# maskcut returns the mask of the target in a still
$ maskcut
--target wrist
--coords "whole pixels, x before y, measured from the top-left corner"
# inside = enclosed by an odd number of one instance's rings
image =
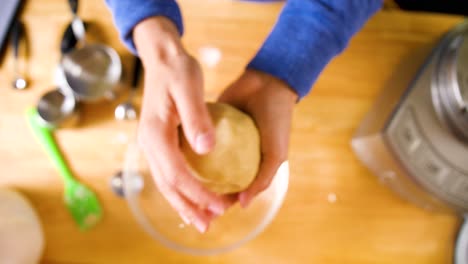
[[[252,69],[247,69],[244,74],[251,82],[249,86],[251,87],[255,87],[259,89],[269,89],[280,97],[284,99],[284,101],[294,104],[298,101],[299,97],[296,91],[291,88],[287,83],[276,77],[270,74],[265,72]]]
[[[177,26],[169,19],[162,16],[156,16],[144,20],[135,26],[133,34],[134,42],[142,61],[145,66],[156,63],[158,63],[162,60],[166,60],[175,56],[179,56],[186,53],[181,41]]]

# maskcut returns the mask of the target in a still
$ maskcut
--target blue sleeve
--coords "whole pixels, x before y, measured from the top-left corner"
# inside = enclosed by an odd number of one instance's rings
[[[310,90],[319,75],[332,58],[342,52],[351,38],[364,24],[383,4],[383,0],[288,0],[283,9],[274,28],[261,48],[247,67],[265,72],[277,77],[285,82],[295,90],[300,98],[304,97]],[[135,25],[145,18],[152,16],[166,16],[175,23],[180,33],[183,34],[183,27],[181,13],[175,0],[105,0],[113,13],[114,20],[123,40],[133,53],[137,53],[132,38],[132,31]]]
[[[128,48],[135,54],[137,53],[133,40],[133,29],[140,21],[153,16],[165,16],[174,22],[177,27],[180,34],[183,35],[183,26],[181,13],[178,5],[175,0],[106,0],[106,2],[113,15],[114,22],[119,30],[120,36]]]
[[[285,82],[294,89],[301,98],[307,95],[319,75],[332,58],[344,50],[351,38],[364,24],[383,5],[383,0],[288,0],[285,5],[274,28],[259,51],[247,67],[265,72],[277,77]]]

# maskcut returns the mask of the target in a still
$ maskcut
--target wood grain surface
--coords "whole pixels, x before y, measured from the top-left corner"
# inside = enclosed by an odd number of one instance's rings
[[[453,216],[427,212],[404,201],[384,186],[357,160],[350,147],[350,139],[374,100],[405,54],[435,40],[443,33],[462,20],[462,17],[428,14],[406,13],[393,9],[378,13],[351,42],[345,52],[333,60],[316,83],[312,93],[297,105],[294,115],[289,157],[291,170],[290,189],[283,207],[274,222],[256,239],[239,249],[223,255],[208,257],[194,257],[177,253],[164,247],[145,234],[132,217],[124,201],[113,194],[109,188],[109,178],[121,167],[125,145],[136,124],[113,121],[113,109],[126,95],[119,96],[118,101],[85,106],[80,127],[57,132],[57,137],[77,176],[96,191],[104,205],[105,217],[101,224],[89,232],[79,232],[62,203],[62,182],[41,148],[34,140],[25,122],[24,109],[35,104],[41,94],[53,88],[54,71],[60,57],[59,46],[60,37],[71,17],[66,1],[53,0],[27,1],[22,17],[25,23],[30,47],[26,66],[31,85],[27,91],[11,90],[12,58],[10,49],[0,71],[0,185],[17,188],[29,197],[41,217],[47,241],[47,246],[43,258],[44,263],[290,263],[451,263],[454,243],[460,220]],[[267,35],[274,23],[282,4],[258,4],[224,0],[180,0],[187,32],[183,38],[191,53],[197,57],[204,48],[218,48],[222,54],[221,62],[215,67],[204,66],[207,99],[212,99],[238,75]],[[127,71],[132,63],[131,56],[119,40],[110,15],[103,1],[83,0],[79,11],[85,20],[91,22],[90,41],[101,41],[115,47],[123,58]],[[335,202],[329,202],[329,195],[337,197]]]

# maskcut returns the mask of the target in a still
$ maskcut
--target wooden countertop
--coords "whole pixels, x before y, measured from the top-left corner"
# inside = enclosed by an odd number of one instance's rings
[[[26,125],[23,113],[25,108],[35,103],[40,95],[52,87],[54,70],[59,58],[59,40],[64,28],[71,18],[66,1],[44,0],[40,1],[27,1],[23,16],[30,42],[29,75],[32,85],[27,91],[15,91],[10,88],[12,63],[10,50],[0,72],[0,176],[0,185],[18,188],[30,198],[42,219],[47,241],[43,263],[240,263],[365,263],[450,263],[459,221],[456,217],[426,212],[402,200],[381,184],[355,157],[350,147],[350,138],[404,54],[434,40],[462,19],[454,16],[406,13],[394,10],[378,13],[352,41],[348,49],[325,69],[311,94],[299,104],[295,111],[290,150],[291,179],[289,192],[284,205],[274,222],[256,239],[234,252],[212,257],[193,257],[176,253],[155,242],[141,230],[132,217],[124,201],[114,196],[108,186],[110,176],[120,168],[125,147],[125,135],[131,131],[132,125],[119,123],[113,120],[113,108],[117,102],[85,107],[82,124],[79,128],[57,132],[57,137],[77,176],[98,192],[105,209],[105,218],[99,226],[86,233],[79,232],[62,204],[62,183],[43,151],[34,140]],[[200,1],[182,0],[181,4],[185,16],[186,34],[184,39],[192,53],[198,57],[199,49],[206,46],[219,48],[222,52],[222,62],[214,69],[205,68],[207,97],[212,98],[240,73],[271,28],[282,4],[267,5],[243,3],[227,0],[206,0]],[[85,0],[80,11],[85,20],[96,22],[90,33],[116,48],[122,55],[127,66],[131,66],[131,57],[119,41],[104,1]],[[329,194],[336,194],[337,201],[331,204],[327,198]]]

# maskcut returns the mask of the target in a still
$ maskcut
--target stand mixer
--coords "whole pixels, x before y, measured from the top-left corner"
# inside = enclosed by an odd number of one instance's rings
[[[468,213],[468,34],[468,21],[451,30],[439,43],[416,74],[414,66],[421,60],[412,56],[412,62],[403,64],[399,70],[403,74],[397,74],[363,122],[352,140],[352,146],[357,155],[370,169],[395,190],[408,199],[426,208],[457,211],[461,213]]]
[[[422,48],[411,53],[398,69],[379,99],[365,118],[352,140],[352,146],[359,159],[386,184],[403,197],[424,208],[441,212],[454,212],[461,215],[468,215],[468,21],[464,21],[448,32],[434,46]],[[468,263],[468,248],[458,248],[455,263]],[[468,236],[468,228],[463,228],[459,236],[459,241],[465,241],[464,237]]]

